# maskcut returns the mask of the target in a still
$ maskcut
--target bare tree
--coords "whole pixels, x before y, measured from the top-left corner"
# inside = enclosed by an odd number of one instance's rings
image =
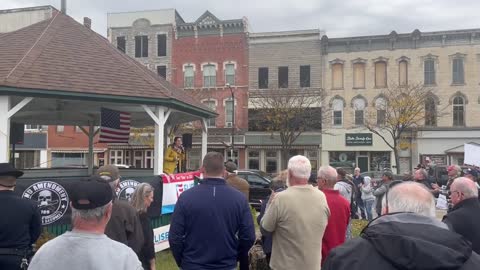
[[[311,90],[299,89],[282,89],[273,89],[259,90],[250,93],[249,101],[251,109],[249,111],[249,130],[253,130],[266,131],[279,134],[281,145],[281,151],[282,165],[286,166],[288,159],[290,150],[299,136],[306,131],[321,131],[324,118],[330,116],[325,105],[326,94],[323,89],[315,89]]]
[[[391,148],[394,153],[397,173],[399,173],[399,152],[402,139],[406,136],[408,132],[415,130],[419,126],[423,126],[428,119],[432,120],[436,118],[441,110],[437,109],[434,113],[429,108],[429,101],[432,97],[432,90],[421,84],[399,85],[391,84],[389,87],[382,91],[379,97],[383,97],[384,103],[377,100],[373,111],[369,111],[365,121],[365,124],[368,130],[377,135]],[[433,113],[436,115],[431,115]]]

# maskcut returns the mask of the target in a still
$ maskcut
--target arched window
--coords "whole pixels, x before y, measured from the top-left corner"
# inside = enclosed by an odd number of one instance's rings
[[[375,100],[375,104],[377,115],[377,125],[385,125],[386,119],[386,112],[387,104],[386,100],[382,97],[380,97]]]
[[[364,125],[364,112],[366,105],[366,103],[364,99],[362,98],[357,98],[353,101],[354,117],[355,121],[355,125]]]
[[[453,99],[453,126],[465,126],[465,102],[463,98],[463,97],[458,96]]]
[[[334,99],[332,103],[333,115],[333,125],[336,126],[342,126],[343,124],[343,112],[344,104],[343,100],[336,98],[338,99]]]
[[[437,120],[436,105],[435,101],[433,97],[428,97],[425,102],[425,126],[436,126],[437,124]]]

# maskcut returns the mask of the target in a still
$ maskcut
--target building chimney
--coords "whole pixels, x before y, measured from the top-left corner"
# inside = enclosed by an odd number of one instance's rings
[[[66,14],[66,4],[67,6],[66,0],[61,0],[61,12],[64,14]]]
[[[88,28],[89,29],[91,29],[91,26],[92,22],[90,18],[86,17],[84,17],[84,23],[83,21],[84,26]]]

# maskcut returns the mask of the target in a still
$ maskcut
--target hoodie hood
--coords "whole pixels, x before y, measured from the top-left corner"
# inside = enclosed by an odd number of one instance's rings
[[[461,268],[470,257],[472,253],[472,248],[470,243],[460,235],[453,232],[449,231],[446,225],[434,218],[431,218],[411,213],[396,213],[383,216],[371,222],[367,228],[363,231],[362,236],[365,240],[369,241],[380,255],[397,269],[442,270],[451,270]]]

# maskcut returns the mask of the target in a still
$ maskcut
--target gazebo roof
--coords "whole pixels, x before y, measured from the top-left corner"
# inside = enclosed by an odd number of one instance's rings
[[[0,35],[0,94],[5,94],[13,96],[27,96],[52,99],[77,100],[88,100],[96,102],[131,104],[160,105],[203,118],[214,117],[215,113],[211,111],[184,91],[175,87],[137,61],[126,55],[117,49],[106,39],[88,28],[77,22],[72,18],[57,11],[52,18],[18,30]]]

